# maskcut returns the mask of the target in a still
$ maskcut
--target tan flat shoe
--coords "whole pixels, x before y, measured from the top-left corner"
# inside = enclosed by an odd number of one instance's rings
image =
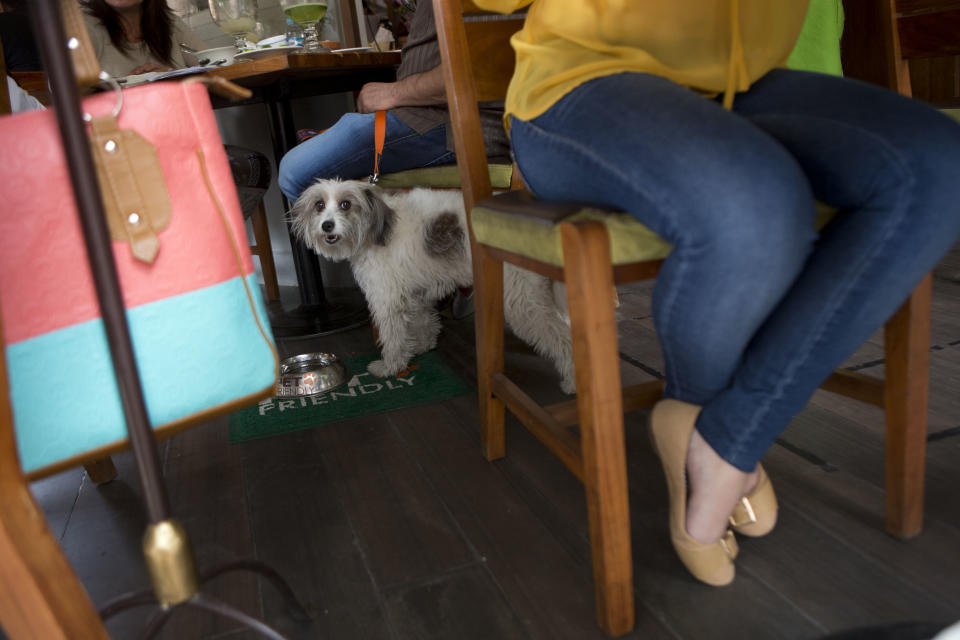
[[[758,464],[757,468],[759,475],[758,484],[750,494],[742,498],[735,508],[730,518],[730,524],[737,533],[751,537],[759,537],[768,534],[774,527],[777,521],[778,503],[772,484],[762,465]]]
[[[727,585],[734,579],[735,573],[734,559],[738,550],[733,532],[728,530],[721,539],[713,543],[705,544],[693,539],[688,533],[686,527],[687,492],[685,469],[686,456],[696,419],[701,407],[670,399],[657,402],[650,416],[651,433],[655,449],[661,460],[667,482],[670,502],[670,524],[671,540],[680,559],[695,578],[713,586]]]

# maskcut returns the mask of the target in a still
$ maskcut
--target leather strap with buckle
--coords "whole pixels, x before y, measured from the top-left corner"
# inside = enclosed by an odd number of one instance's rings
[[[91,119],[90,141],[103,197],[104,207],[111,238],[115,241],[128,242],[134,257],[145,263],[152,263],[161,247],[157,234],[169,224],[171,216],[171,204],[156,148],[147,140],[132,130],[120,129],[115,115]]]

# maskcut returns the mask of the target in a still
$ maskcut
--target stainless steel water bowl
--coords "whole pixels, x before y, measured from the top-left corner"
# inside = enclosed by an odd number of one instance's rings
[[[318,395],[339,387],[345,384],[350,379],[344,365],[336,355],[329,353],[317,352],[296,355],[281,361],[279,371],[279,380],[277,388],[277,397],[297,397]]]

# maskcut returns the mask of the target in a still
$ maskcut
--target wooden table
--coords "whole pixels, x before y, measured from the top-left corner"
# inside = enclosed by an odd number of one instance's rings
[[[240,62],[206,72],[224,78],[258,92],[286,88],[307,95],[320,95],[358,89],[368,81],[393,80],[396,67],[400,64],[400,52],[363,51],[338,53],[297,53],[272,56],[250,61]]]
[[[362,52],[295,54],[278,55],[235,64],[206,72],[232,81],[253,91],[253,97],[243,102],[233,102],[212,96],[215,108],[263,102],[268,109],[275,159],[277,163],[287,151],[297,144],[296,129],[290,105],[290,99],[359,90],[365,83],[375,81],[392,81],[400,61],[400,52]],[[275,337],[282,338],[322,335],[364,324],[368,319],[366,307],[359,293],[356,301],[333,305],[325,295],[318,257],[295,237],[288,220],[287,225],[300,294],[300,307],[286,312],[277,303],[271,310],[271,320]],[[289,202],[283,197],[284,210],[289,210]]]

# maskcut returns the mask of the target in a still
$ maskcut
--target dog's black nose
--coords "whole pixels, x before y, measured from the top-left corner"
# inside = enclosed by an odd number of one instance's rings
[[[321,225],[321,229],[325,232],[329,233],[333,231],[335,225],[334,221],[330,220],[325,220]]]

